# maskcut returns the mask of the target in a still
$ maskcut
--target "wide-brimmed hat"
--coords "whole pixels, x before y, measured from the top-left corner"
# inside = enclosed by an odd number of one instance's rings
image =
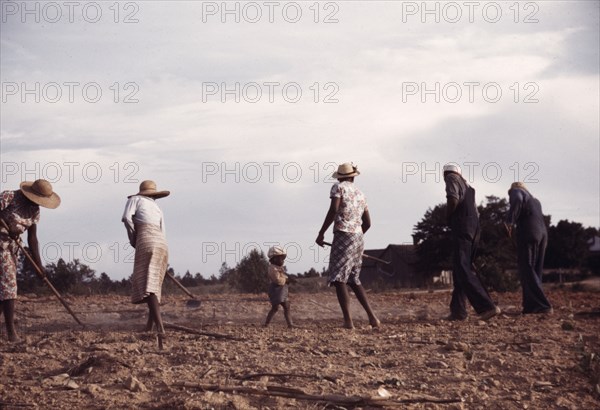
[[[332,178],[338,179],[341,178],[345,178],[352,177],[360,175],[360,172],[358,171],[358,167],[356,166],[352,163],[344,163],[340,165],[339,165],[337,171],[333,173]]]
[[[153,180],[145,180],[140,184],[139,191],[136,195],[141,195],[151,197],[156,199],[165,197],[170,195],[170,191],[157,191],[156,184]],[[131,194],[128,198],[132,196]]]
[[[454,172],[460,175],[462,175],[461,169],[457,164],[451,163],[449,163],[443,166],[443,172]]]
[[[60,197],[54,192],[51,183],[43,179],[39,179],[33,182],[23,181],[20,185],[20,189],[29,200],[45,208],[54,209],[60,205],[61,201]]]
[[[287,254],[285,250],[282,247],[278,246],[274,246],[270,247],[267,254],[269,259],[273,258],[272,257],[281,255],[286,256]]]

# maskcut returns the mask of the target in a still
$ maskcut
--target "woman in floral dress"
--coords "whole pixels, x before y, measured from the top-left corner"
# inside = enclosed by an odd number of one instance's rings
[[[5,319],[8,340],[12,342],[19,340],[14,324],[14,317],[15,301],[17,297],[17,283],[16,279],[20,248],[17,243],[21,235],[27,230],[29,251],[38,266],[42,266],[39,250],[37,235],[37,224],[40,218],[40,206],[52,209],[57,208],[60,204],[60,197],[53,191],[52,186],[48,181],[40,179],[33,182],[21,182],[19,190],[11,191],[3,191],[0,195],[0,218],[5,222],[0,224],[0,307]],[[8,226],[8,230],[4,227],[4,223]]]

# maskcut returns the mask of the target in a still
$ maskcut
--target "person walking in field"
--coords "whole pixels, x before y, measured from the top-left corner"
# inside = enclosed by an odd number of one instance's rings
[[[164,334],[164,329],[159,306],[161,298],[162,285],[168,264],[168,247],[165,235],[165,225],[162,212],[155,200],[169,195],[170,191],[157,191],[155,181],[146,180],[140,184],[139,193],[129,196],[122,217],[122,221],[125,225],[131,246],[135,248],[134,268],[131,281],[132,287],[131,302],[135,304],[147,303],[149,311],[149,316],[145,331],[151,331],[154,324],[160,336]]]
[[[268,251],[268,256],[270,264],[267,272],[270,282],[268,293],[269,299],[272,306],[267,315],[264,326],[267,327],[270,323],[273,317],[278,310],[280,305],[283,307],[285,319],[289,329],[294,327],[290,314],[290,304],[288,296],[289,291],[287,283],[288,278],[283,267],[286,256],[285,250],[279,246],[273,246]]]
[[[473,267],[473,262],[480,234],[479,215],[475,200],[475,191],[462,176],[460,168],[453,164],[446,164],[443,168],[447,202],[447,219],[452,233],[453,259],[453,290],[450,305],[450,316],[446,319],[464,321],[468,316],[465,303],[465,298],[469,301],[482,320],[487,320],[501,313],[500,309],[496,306],[484,288]]]
[[[542,277],[544,260],[547,243],[547,230],[540,201],[533,196],[522,182],[516,182],[511,185],[509,192],[510,209],[507,215],[505,225],[508,235],[512,235],[513,226],[517,226],[517,253],[518,269],[522,290],[522,298],[523,314],[539,313],[546,314],[554,312],[542,289]]]
[[[365,196],[354,184],[354,178],[360,174],[356,166],[350,163],[345,163],[340,165],[332,177],[339,180],[332,187],[330,193],[331,202],[323,224],[317,236],[316,243],[320,246],[325,245],[324,234],[333,222],[333,231],[334,238],[332,243],[328,273],[328,285],[335,285],[337,297],[343,314],[345,328],[353,329],[354,325],[349,309],[349,296],[347,285],[351,288],[367,314],[371,327],[376,328],[380,326],[380,322],[373,312],[368,301],[366,293],[360,281],[359,276],[362,264],[362,255],[364,248],[363,236],[371,226],[371,221]]]
[[[21,182],[19,190],[11,191],[3,191],[0,195],[0,218],[4,221],[0,225],[0,301],[1,311],[4,315],[8,340],[14,342],[19,340],[14,323],[15,301],[17,297],[17,268],[20,248],[17,243],[21,235],[27,230],[29,252],[38,266],[42,267],[37,236],[37,225],[40,219],[40,206],[51,209],[57,208],[61,201],[59,196],[54,192],[51,183],[41,178],[33,182]],[[4,227],[5,223],[9,230]]]

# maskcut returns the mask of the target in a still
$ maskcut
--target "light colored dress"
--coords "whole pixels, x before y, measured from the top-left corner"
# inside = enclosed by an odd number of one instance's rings
[[[362,217],[367,208],[367,203],[364,194],[349,180],[333,184],[330,194],[330,198],[340,198],[340,205],[334,219],[334,238],[332,243],[328,273],[328,285],[336,282],[361,284],[359,276],[362,265],[362,255],[364,248],[362,225]]]
[[[161,297],[162,285],[168,264],[168,246],[166,241],[163,217],[162,212],[153,198],[138,195],[130,197],[125,207],[122,220],[126,227],[132,244],[136,248],[132,280],[132,290],[131,301],[136,304],[141,303],[151,294],[155,294],[160,303]]]

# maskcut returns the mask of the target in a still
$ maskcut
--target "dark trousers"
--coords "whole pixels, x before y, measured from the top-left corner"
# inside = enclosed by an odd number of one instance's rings
[[[465,233],[453,233],[453,278],[454,286],[450,306],[451,314],[458,318],[467,318],[467,313],[465,300],[467,299],[478,314],[494,309],[495,305],[484,288],[481,282],[472,268],[478,240],[478,235],[473,236]]]
[[[544,259],[547,242],[547,237],[544,236],[540,239],[536,239],[518,238],[518,270],[522,287],[523,299],[522,303],[523,309],[523,313],[535,313],[549,310],[551,306],[542,289],[542,275]]]

